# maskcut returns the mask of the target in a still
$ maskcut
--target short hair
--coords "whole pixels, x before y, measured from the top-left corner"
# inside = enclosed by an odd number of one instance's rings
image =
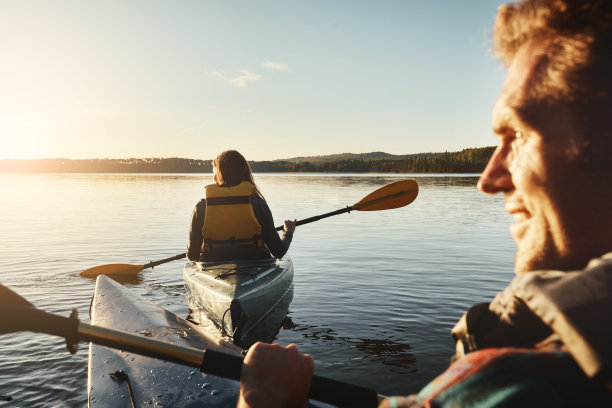
[[[519,49],[530,41],[542,41],[548,44],[545,54],[537,66],[527,92],[527,104],[539,111],[561,105],[567,105],[580,132],[576,136],[576,142],[585,160],[601,161],[595,157],[602,155],[601,159],[608,161],[603,155],[610,155],[612,123],[611,87],[612,77],[612,0],[521,0],[514,3],[500,6],[494,27],[494,52],[506,65],[510,65]]]

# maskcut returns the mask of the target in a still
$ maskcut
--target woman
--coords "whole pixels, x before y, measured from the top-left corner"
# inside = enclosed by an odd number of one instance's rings
[[[243,156],[235,150],[229,150],[220,154],[212,163],[215,183],[205,187],[205,198],[196,204],[192,215],[187,252],[187,259],[203,261],[221,261],[241,259],[265,259],[273,256],[279,258],[285,255],[290,245],[295,227],[295,221],[285,220],[282,239],[276,232],[271,211],[253,179],[251,168]]]

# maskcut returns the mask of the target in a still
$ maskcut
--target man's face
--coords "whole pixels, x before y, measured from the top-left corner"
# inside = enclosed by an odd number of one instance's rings
[[[520,274],[531,270],[544,269],[558,269],[573,266],[572,247],[574,239],[583,232],[576,218],[580,218],[580,211],[589,211],[579,196],[580,183],[589,183],[576,168],[568,153],[572,147],[572,126],[571,115],[567,109],[561,108],[541,120],[536,127],[527,125],[521,118],[519,111],[526,108],[526,94],[536,65],[545,52],[545,44],[529,43],[520,49],[509,68],[506,82],[493,111],[493,125],[499,144],[481,177],[477,186],[483,192],[492,194],[504,192],[506,210],[515,219],[510,229],[517,246],[515,261],[515,273]]]

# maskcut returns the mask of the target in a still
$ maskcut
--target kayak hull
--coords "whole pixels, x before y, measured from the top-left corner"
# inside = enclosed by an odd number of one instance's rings
[[[234,343],[246,348],[256,340],[271,341],[284,319],[293,296],[293,263],[289,257],[281,259],[275,259],[251,261],[239,261],[223,263],[201,262],[189,262],[185,264],[183,276],[186,292],[187,304],[190,310],[190,318],[197,322],[209,318],[227,335],[233,338]]]
[[[89,350],[88,381],[88,407],[131,407],[133,397],[135,406],[159,406],[186,407],[195,406],[218,407],[232,407],[236,405],[240,382],[204,374],[193,368],[100,346],[90,343]],[[195,325],[152,303],[101,274],[97,279],[95,292],[92,302],[90,312],[92,324],[100,326],[138,334],[165,342],[202,349],[212,349],[235,355],[241,355],[241,349],[231,344],[221,342],[204,333]],[[131,394],[126,380],[120,381],[114,376],[108,374],[123,370],[129,380]]]

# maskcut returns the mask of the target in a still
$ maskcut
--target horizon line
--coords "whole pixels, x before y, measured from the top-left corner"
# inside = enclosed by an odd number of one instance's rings
[[[457,150],[448,150],[435,152],[431,151],[427,152],[398,154],[381,151],[375,151],[360,153],[352,153],[348,152],[306,156],[296,156],[292,157],[275,159],[253,160],[246,159],[251,162],[273,161],[290,160],[300,158],[317,158],[330,156],[349,155],[365,155],[375,153],[381,153],[393,156],[409,156],[427,154],[439,154],[460,152],[465,150],[489,148],[492,148],[496,146],[482,146],[480,147],[470,147]],[[23,161],[32,160],[86,160],[132,160],[136,159],[140,160],[147,159],[175,159],[197,160],[208,161],[214,159],[200,159],[175,156],[148,156],[146,157],[99,157],[81,158],[59,157],[20,158],[0,158],[0,161],[15,160]]]

